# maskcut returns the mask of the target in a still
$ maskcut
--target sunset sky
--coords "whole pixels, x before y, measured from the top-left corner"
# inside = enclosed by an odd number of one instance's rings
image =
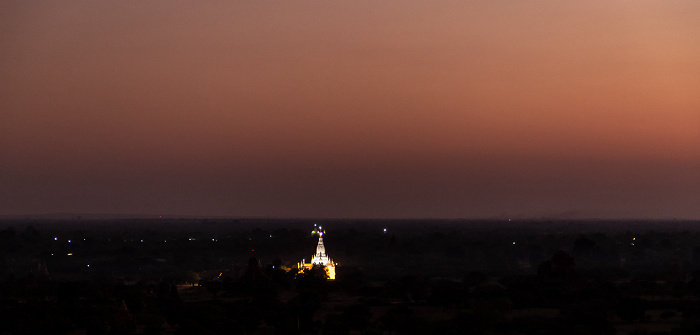
[[[700,0],[460,1],[12,1],[0,1],[0,215],[70,213],[357,218],[700,218]]]

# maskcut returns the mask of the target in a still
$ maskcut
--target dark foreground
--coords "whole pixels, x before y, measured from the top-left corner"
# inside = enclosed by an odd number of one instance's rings
[[[339,334],[700,334],[700,222],[674,221],[559,221],[319,220],[151,219],[7,220],[0,223],[0,334],[292,334],[296,333]],[[310,234],[315,224],[324,226],[326,251],[338,264],[336,281],[326,281],[322,270],[297,275],[295,264],[315,253],[316,237]]]

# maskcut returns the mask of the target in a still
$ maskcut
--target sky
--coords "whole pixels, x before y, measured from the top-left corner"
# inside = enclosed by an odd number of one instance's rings
[[[0,1],[0,215],[67,213],[328,218],[571,218],[700,219],[700,19],[700,2],[695,0],[477,1],[276,1],[11,1]]]

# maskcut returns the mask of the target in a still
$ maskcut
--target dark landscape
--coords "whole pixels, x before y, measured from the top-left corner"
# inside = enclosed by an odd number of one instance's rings
[[[201,219],[62,219],[5,219],[0,223],[1,311],[5,320],[0,326],[0,334],[119,334],[128,333],[161,334],[622,334],[696,334],[700,329],[700,233],[697,221],[523,220],[373,220]],[[316,225],[324,225],[326,251],[338,263],[336,280],[327,280],[324,271],[297,272],[297,262],[312,255],[318,238],[310,233]]]
[[[298,334],[669,335],[700,334],[700,0],[468,1],[284,0],[246,1],[1,0],[0,5],[0,335],[41,334]]]

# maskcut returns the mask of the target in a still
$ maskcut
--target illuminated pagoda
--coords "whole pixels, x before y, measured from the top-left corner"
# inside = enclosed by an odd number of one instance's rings
[[[317,246],[315,255],[313,255],[310,263],[307,263],[303,260],[297,264],[298,270],[303,271],[308,270],[315,266],[323,267],[330,280],[335,280],[335,268],[337,264],[327,255],[323,241],[324,230],[319,225],[318,230],[313,230],[312,234],[318,234],[319,238]]]

